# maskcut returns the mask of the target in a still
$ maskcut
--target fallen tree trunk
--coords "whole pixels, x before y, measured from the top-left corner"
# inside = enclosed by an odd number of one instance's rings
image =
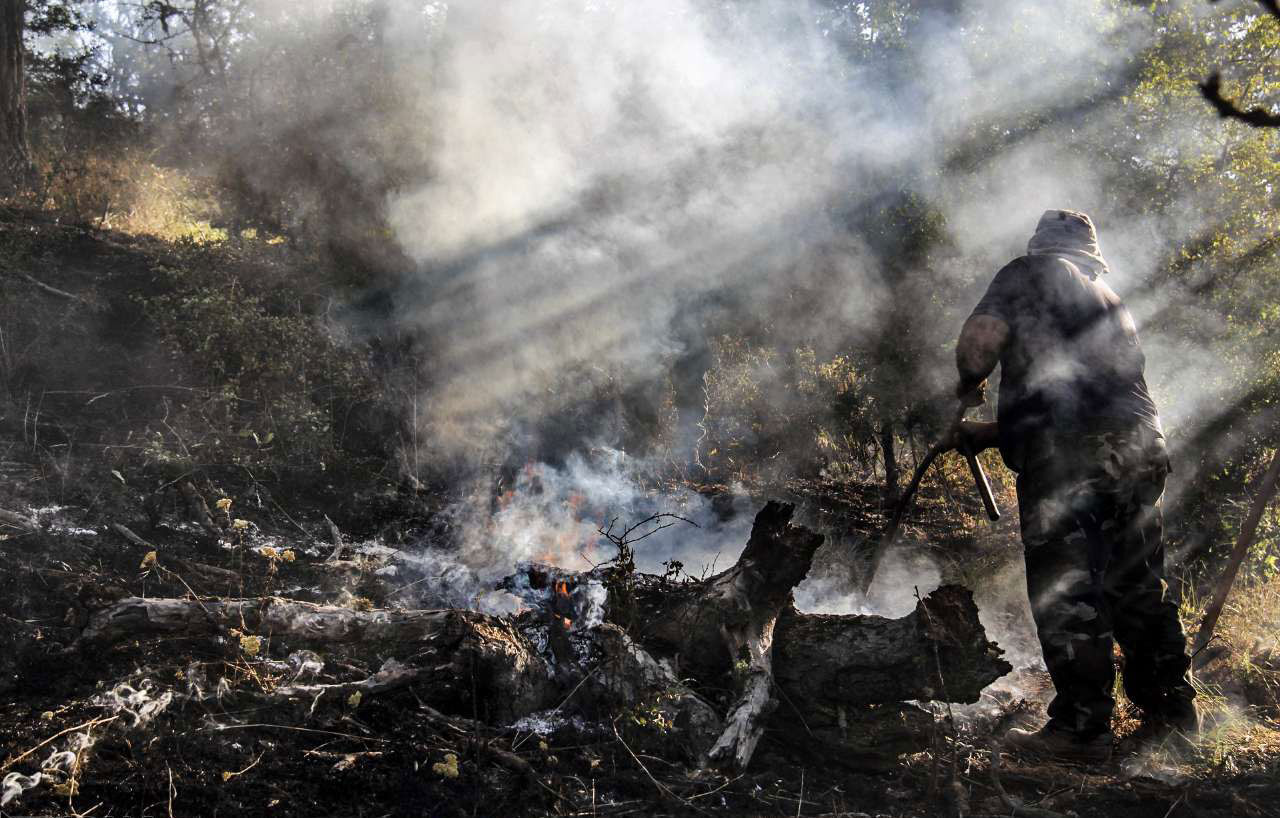
[[[1012,670],[995,644],[987,641],[970,591],[959,586],[942,586],[919,602],[914,612],[904,617],[809,615],[788,608],[779,619],[775,659],[777,683],[789,706],[769,725],[781,741],[816,754],[834,752],[851,764],[865,765],[871,759],[925,749],[932,715],[902,701],[976,702],[985,686]]]
[[[763,735],[794,747],[864,760],[923,748],[932,716],[904,701],[975,701],[981,689],[1011,669],[994,644],[987,641],[969,591],[953,586],[939,588],[904,618],[810,615],[795,610],[791,591],[805,576],[822,537],[791,523],[792,507],[771,502],[757,516],[751,538],[735,566],[707,580],[679,582],[642,575],[605,577],[616,591],[606,603],[610,620],[637,623],[628,633],[614,623],[582,628],[570,618],[574,611],[569,584],[599,583],[603,574],[575,575],[544,567],[524,567],[523,587],[547,594],[542,609],[505,619],[465,610],[355,610],[276,598],[215,600],[128,598],[90,612],[75,650],[96,650],[149,637],[217,638],[251,656],[284,655],[303,647],[353,655],[382,668],[363,679],[292,684],[283,678],[272,696],[309,702],[311,712],[321,700],[379,694],[410,686],[439,709],[505,725],[537,713],[571,711],[591,716],[650,708],[678,730],[691,759],[744,769]]]
[[[982,689],[1011,669],[991,642],[987,642],[969,590],[951,585],[940,587],[921,601],[910,615],[896,619],[873,616],[804,615],[791,608],[780,618],[776,659],[778,684],[796,700],[837,702],[844,705],[864,705],[906,700],[976,702]]]
[[[713,750],[711,761],[743,768],[764,729],[791,744],[817,750],[824,746],[864,762],[867,757],[922,749],[930,715],[912,706],[898,706],[906,701],[976,702],[982,689],[1012,669],[995,644],[987,641],[969,590],[945,585],[921,601],[913,613],[898,620],[875,616],[810,615],[798,612],[792,603],[792,590],[806,575],[822,537],[790,523],[793,507],[771,502],[757,516],[752,535],[737,564],[721,574],[701,582],[674,585],[657,581],[639,587],[634,594],[643,626],[636,639],[655,655],[673,662],[679,675],[693,676],[712,689],[734,689],[738,696],[723,703],[728,713],[725,732]],[[785,706],[777,709],[773,689]]]
[[[92,614],[75,648],[92,649],[123,641],[155,636],[204,637],[237,636],[241,650],[255,656],[270,651],[285,655],[299,648],[346,649],[369,655],[412,657],[413,668],[430,668],[434,697],[459,706],[459,712],[476,712],[493,721],[508,722],[551,705],[559,693],[547,663],[514,622],[466,610],[362,611],[269,597],[243,600],[125,599]],[[397,677],[412,673],[404,668]]]

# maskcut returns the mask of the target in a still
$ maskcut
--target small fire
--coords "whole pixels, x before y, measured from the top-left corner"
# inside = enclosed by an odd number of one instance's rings
[[[563,580],[558,580],[554,582],[553,589],[556,599],[572,611],[572,604],[569,592],[568,583]],[[566,629],[570,628],[572,623],[570,618],[566,616],[561,616],[560,618],[563,625]],[[553,606],[553,610],[557,607],[561,606]],[[559,609],[563,610],[563,606]]]

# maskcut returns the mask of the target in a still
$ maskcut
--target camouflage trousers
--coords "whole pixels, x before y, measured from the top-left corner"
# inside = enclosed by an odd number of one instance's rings
[[[1054,725],[1086,736],[1109,730],[1114,704],[1113,644],[1118,642],[1124,656],[1124,693],[1151,719],[1180,720],[1191,709],[1194,696],[1189,677],[1190,662],[1176,604],[1166,594],[1160,499],[1169,469],[1164,440],[1146,429],[1093,434],[1042,447],[1019,476],[1017,486],[1030,602],[1046,664],[1057,693],[1048,711]]]

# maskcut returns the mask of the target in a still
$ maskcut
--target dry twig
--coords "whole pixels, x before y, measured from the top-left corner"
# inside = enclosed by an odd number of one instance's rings
[[[687,807],[704,815],[708,813],[693,804],[688,800],[682,798],[653,776],[643,762],[632,750],[622,737],[614,722],[611,727],[618,741],[645,775],[655,786],[664,798]]]
[[[990,771],[993,787],[1002,803],[1010,810],[1010,815],[1019,818],[1068,818],[1064,814],[1043,808],[1020,805],[1012,799],[1004,788],[1000,776],[1000,769],[1002,744],[999,738],[993,738],[990,747],[991,760],[990,765]]]
[[[1,773],[64,735],[83,729],[91,729],[98,725],[112,722],[118,719],[118,715],[95,719],[72,727],[67,728],[48,738],[26,751],[5,761],[0,767]]]

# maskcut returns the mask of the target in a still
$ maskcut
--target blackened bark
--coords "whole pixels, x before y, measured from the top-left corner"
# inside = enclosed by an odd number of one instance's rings
[[[959,586],[945,584],[923,599],[909,616],[893,620],[878,616],[802,614],[790,607],[779,617],[775,661],[776,681],[802,709],[825,702],[847,706],[893,703],[901,700],[976,702],[983,688],[1012,669],[993,643],[988,642],[970,591]]]
[[[11,193],[23,185],[29,173],[30,155],[27,137],[26,78],[23,40],[26,5],[25,0],[0,0],[0,164],[0,193]]]
[[[783,743],[859,763],[925,748],[929,715],[905,700],[975,702],[981,689],[1011,670],[997,645],[988,641],[969,590],[945,585],[926,597],[911,615],[897,620],[876,616],[802,614],[791,603],[792,589],[805,578],[822,537],[790,522],[793,508],[772,501],[757,516],[751,537],[736,566],[702,582],[682,584],[640,583],[635,592],[639,644],[654,655],[671,663],[678,676],[695,679],[695,690],[733,690],[727,701],[726,733],[737,725],[734,766],[745,767],[762,729]]]

